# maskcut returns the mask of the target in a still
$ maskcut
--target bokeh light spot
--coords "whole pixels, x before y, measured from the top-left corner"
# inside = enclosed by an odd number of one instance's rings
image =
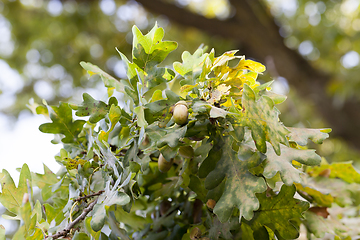
[[[313,45],[311,41],[308,40],[301,42],[298,49],[300,53],[300,54],[305,55],[306,55],[310,54],[313,50]]]
[[[341,59],[341,63],[343,66],[343,67],[348,69],[353,67],[358,66],[360,59],[359,54],[355,51],[349,51],[351,52],[347,52]]]

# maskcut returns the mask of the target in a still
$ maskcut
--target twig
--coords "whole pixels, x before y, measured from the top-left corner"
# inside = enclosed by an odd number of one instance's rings
[[[73,222],[69,223],[69,225],[61,231],[56,233],[56,234],[49,236],[45,237],[48,238],[58,239],[60,237],[66,237],[71,230],[72,229],[73,229],[76,224],[83,220],[84,220],[87,215],[94,207],[97,201],[97,199],[96,199],[87,206],[83,211],[80,216],[77,217]]]
[[[79,197],[73,201],[75,201],[78,202],[84,199],[90,198],[96,196],[101,195],[104,191],[105,190],[101,190],[95,193],[80,197]]]

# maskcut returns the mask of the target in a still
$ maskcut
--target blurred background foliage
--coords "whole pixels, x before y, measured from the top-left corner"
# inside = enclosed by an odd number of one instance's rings
[[[319,128],[330,127],[337,129],[342,127],[329,124],[329,119],[319,114],[316,101],[300,93],[295,84],[272,65],[272,62],[262,58],[254,51],[248,50],[246,40],[242,41],[219,34],[209,34],[207,30],[189,25],[182,25],[172,19],[178,13],[185,10],[184,20],[194,14],[226,24],[241,12],[234,5],[251,5],[254,16],[260,16],[255,20],[266,26],[269,22],[276,23],[274,35],[280,35],[282,43],[294,54],[294,59],[305,59],[305,62],[294,61],[300,74],[309,70],[307,64],[316,71],[329,77],[321,84],[322,88],[331,98],[331,106],[341,112],[348,100],[358,102],[360,98],[360,86],[359,71],[360,31],[359,0],[324,0],[320,1],[290,0],[199,0],[135,1],[124,1],[103,0],[99,1],[49,0],[0,0],[0,110],[2,114],[14,119],[23,111],[28,111],[26,105],[32,97],[36,103],[44,99],[51,105],[57,105],[59,101],[81,102],[82,93],[87,92],[95,98],[102,98],[106,93],[102,83],[97,76],[89,78],[79,65],[79,61],[89,61],[118,78],[125,78],[125,67],[114,47],[129,56],[131,52],[131,27],[135,24],[145,33],[157,22],[166,32],[165,39],[177,41],[179,45],[178,49],[171,54],[165,64],[180,60],[181,54],[185,49],[193,53],[201,43],[216,49],[217,56],[227,50],[240,49],[239,53],[264,63],[270,69],[259,79],[263,81],[277,80],[273,86],[274,90],[289,96],[287,101],[280,106],[281,118],[287,126],[299,126]],[[340,131],[335,131],[333,137],[318,148],[319,154],[331,161],[359,160],[359,142],[344,138]],[[159,1],[171,7],[165,14],[150,10],[158,8]],[[259,38],[259,33],[249,31],[240,33],[245,38],[254,34]],[[306,87],[312,79],[303,78],[299,84]],[[256,4],[260,4],[268,16],[264,17]],[[354,126],[353,132],[360,136],[360,130]],[[243,24],[251,27],[253,23],[250,21]],[[345,119],[341,124],[352,124]],[[145,9],[141,3],[148,5]],[[268,38],[264,32],[263,38]]]

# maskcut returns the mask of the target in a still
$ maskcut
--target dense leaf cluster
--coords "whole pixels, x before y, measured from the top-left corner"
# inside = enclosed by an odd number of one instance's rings
[[[18,188],[6,170],[0,173],[1,191],[0,201],[10,213],[6,218],[23,221],[13,239],[54,239],[65,237],[76,239],[291,239],[299,237],[299,225],[303,223],[309,233],[319,237],[329,232],[339,237],[347,236],[345,225],[328,218],[327,208],[335,204],[339,206],[356,206],[355,202],[333,190],[318,187],[325,181],[335,181],[346,190],[349,184],[360,184],[360,175],[347,163],[329,165],[311,149],[306,148],[309,139],[318,144],[328,137],[329,129],[309,129],[287,128],[280,122],[276,105],[284,101],[285,97],[271,92],[270,83],[260,84],[256,78],[266,69],[262,64],[236,55],[236,51],[229,51],[216,58],[214,49],[207,53],[201,47],[193,54],[184,51],[181,62],[176,62],[171,66],[161,66],[162,61],[177,47],[177,42],[163,41],[164,30],[156,25],[148,34],[143,35],[137,27],[133,28],[133,42],[132,61],[119,52],[126,65],[128,79],[117,80],[94,65],[82,61],[81,66],[91,74],[99,74],[108,90],[108,100],[98,101],[85,92],[81,105],[62,103],[58,106],[41,105],[35,108],[37,113],[50,116],[51,122],[40,125],[41,132],[55,134],[54,142],[62,142],[64,147],[56,158],[62,169],[55,175],[44,165],[44,174],[30,173],[26,164],[22,167]],[[180,101],[188,113],[184,124],[177,124],[174,120],[174,105]],[[34,199],[32,188],[36,186],[41,190],[41,199]],[[123,94],[121,99],[113,96],[115,90]],[[5,231],[0,227],[0,240]],[[169,164],[165,169],[161,164]]]

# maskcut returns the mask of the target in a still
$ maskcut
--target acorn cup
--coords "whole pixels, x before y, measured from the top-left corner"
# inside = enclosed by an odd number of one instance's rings
[[[190,239],[193,240],[200,239],[202,234],[201,230],[197,227],[196,227],[192,229],[190,233]]]

